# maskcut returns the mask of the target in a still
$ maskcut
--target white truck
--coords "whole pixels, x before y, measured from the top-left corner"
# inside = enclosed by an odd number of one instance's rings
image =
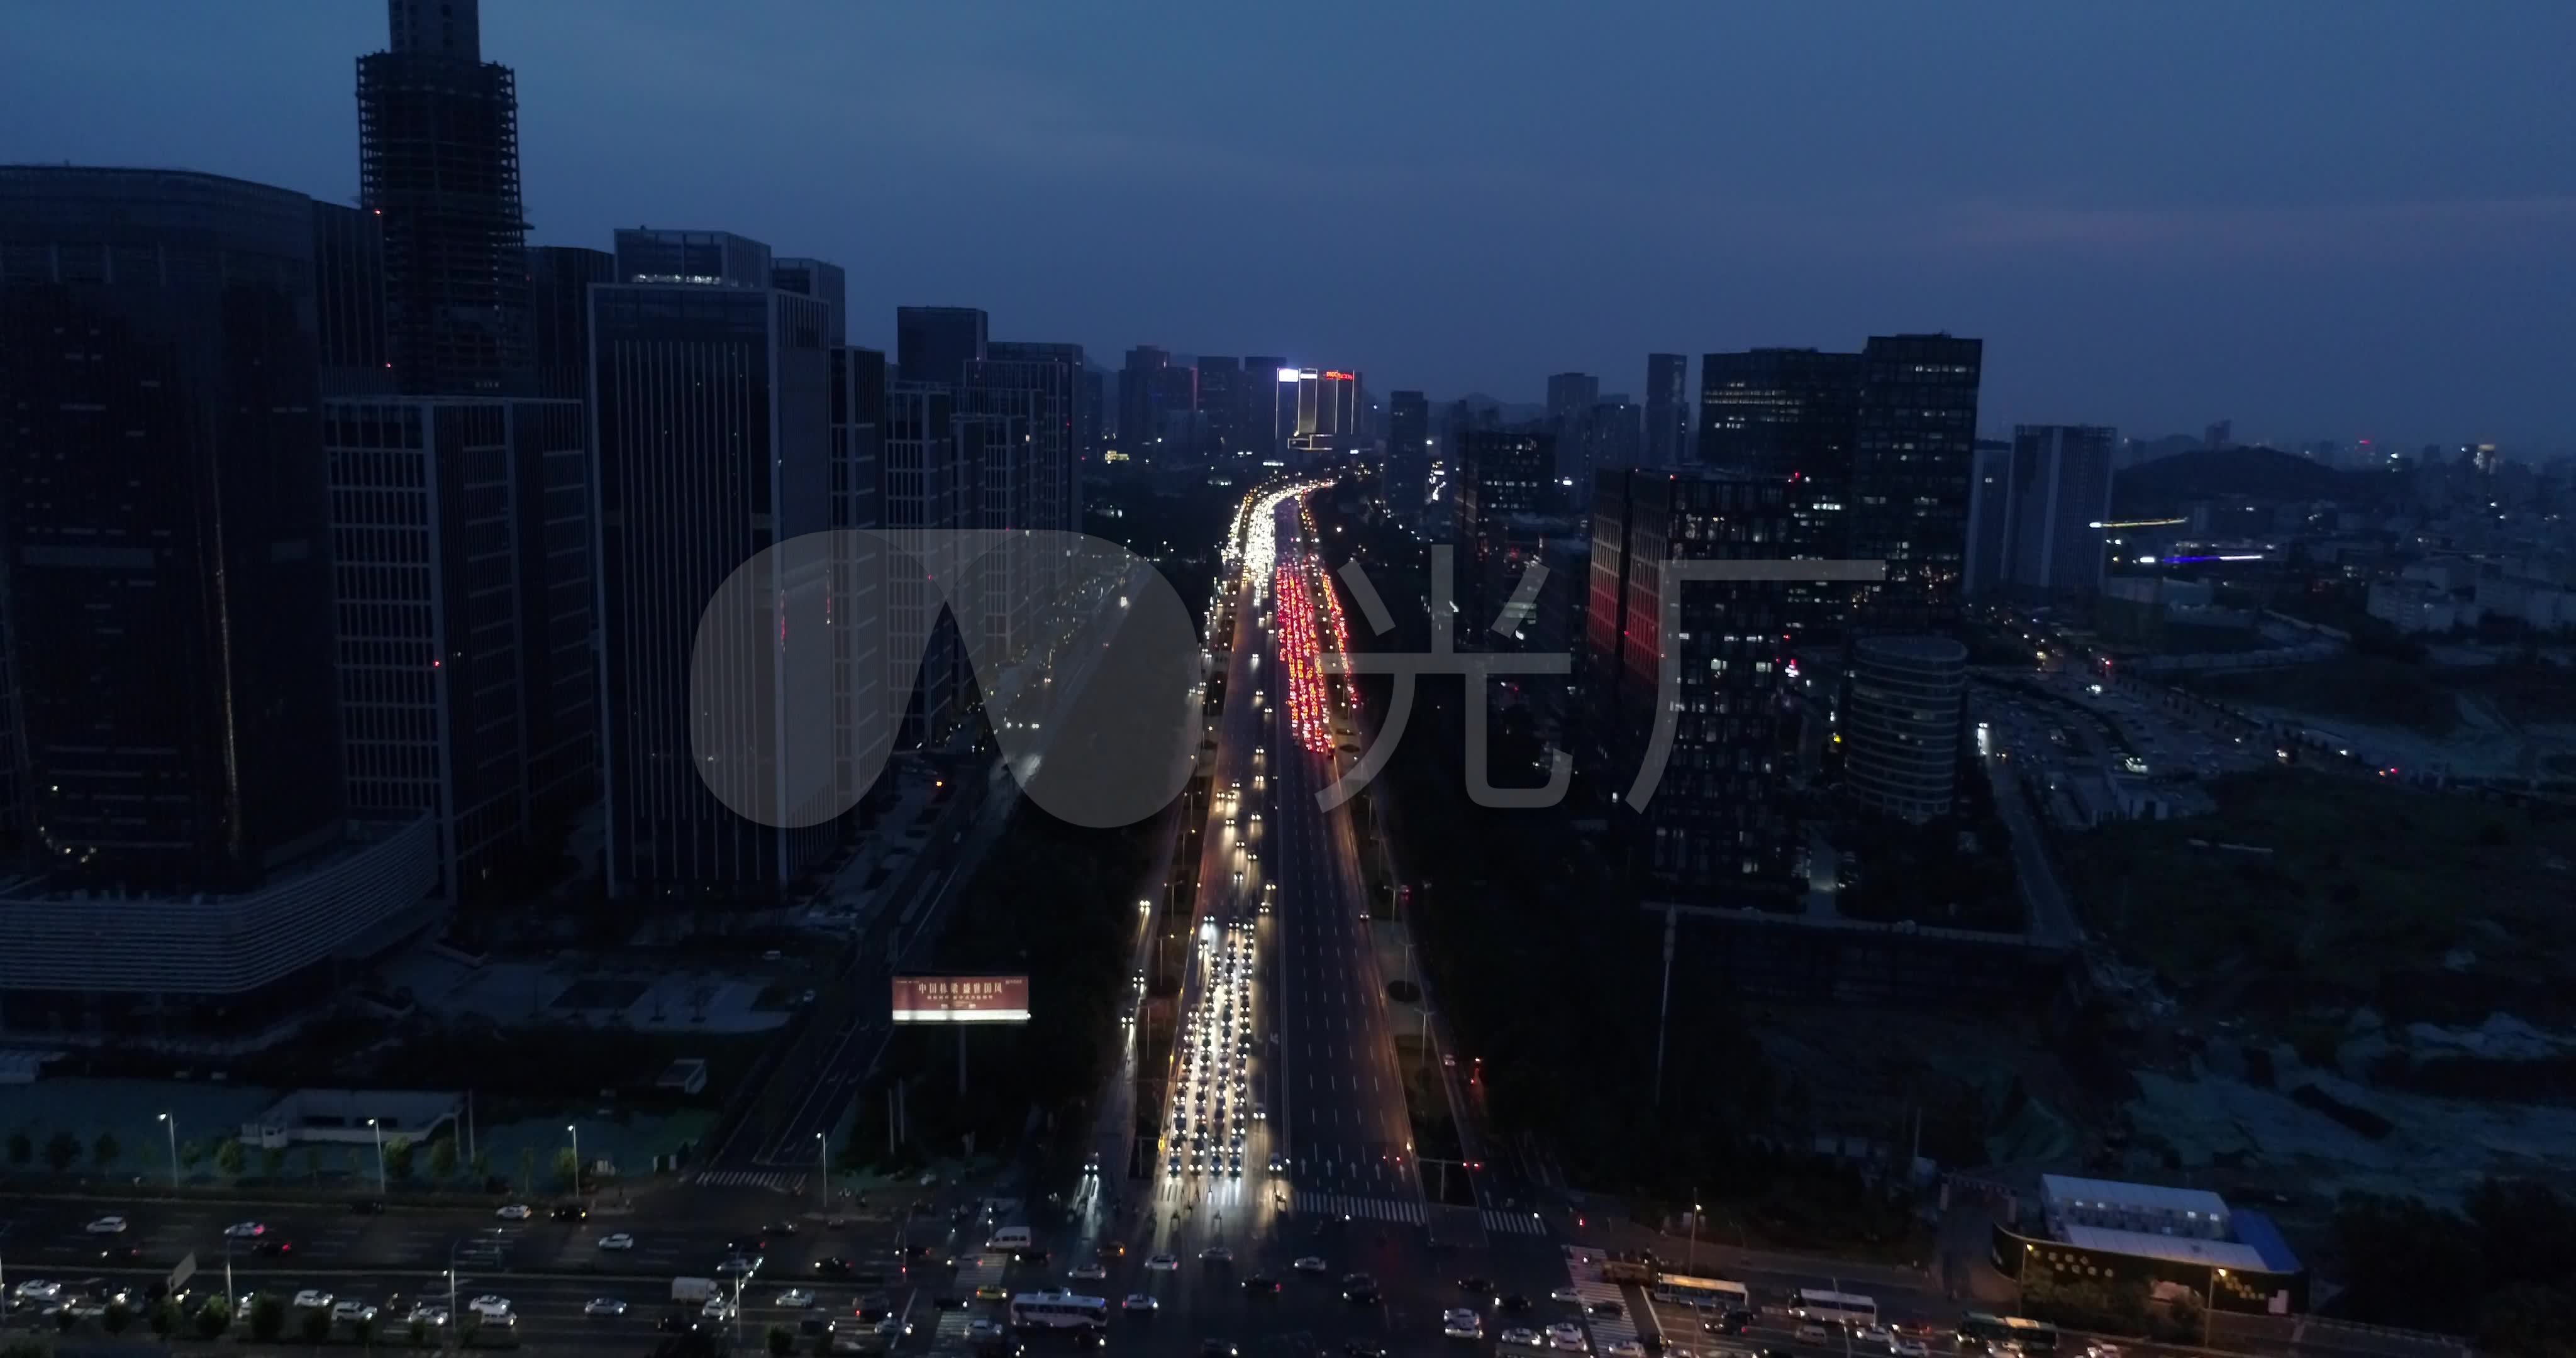
[[[671,1301],[685,1303],[703,1303],[719,1295],[719,1285],[714,1279],[700,1277],[675,1277],[671,1286]]]

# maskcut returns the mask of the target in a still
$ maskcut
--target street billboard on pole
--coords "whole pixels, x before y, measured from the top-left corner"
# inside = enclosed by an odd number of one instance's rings
[[[1029,1021],[1028,978],[1024,975],[897,975],[892,978],[892,1018],[895,1023],[916,1024],[1023,1023]]]

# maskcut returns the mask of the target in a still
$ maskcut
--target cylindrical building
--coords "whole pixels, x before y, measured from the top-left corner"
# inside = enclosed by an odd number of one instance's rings
[[[1918,823],[1947,814],[1953,804],[1965,691],[1967,651],[1959,641],[1930,635],[1864,638],[1855,645],[1844,721],[1847,786],[1862,805]]]

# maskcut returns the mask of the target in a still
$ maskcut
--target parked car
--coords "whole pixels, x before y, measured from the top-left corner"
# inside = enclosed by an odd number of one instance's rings
[[[584,1311],[585,1316],[610,1318],[624,1316],[629,1305],[621,1299],[605,1297],[591,1299],[586,1305]]]
[[[85,1228],[89,1234],[122,1234],[128,1229],[127,1219],[120,1215],[109,1215],[90,1221]]]
[[[514,1221],[525,1221],[531,1217],[532,1209],[522,1203],[510,1203],[499,1207],[494,1214],[500,1219]]]

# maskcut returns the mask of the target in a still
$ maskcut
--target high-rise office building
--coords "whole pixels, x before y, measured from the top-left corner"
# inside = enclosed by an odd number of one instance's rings
[[[836,738],[828,711],[808,715],[793,701],[768,701],[784,684],[776,654],[760,647],[712,693],[693,689],[692,659],[701,615],[736,569],[759,558],[765,571],[782,569],[763,549],[829,527],[833,510],[829,303],[776,289],[767,247],[731,234],[633,230],[616,233],[619,278],[693,277],[707,281],[627,281],[593,288],[594,447],[597,465],[609,892],[674,905],[767,905],[837,840],[837,830],[815,811],[835,797],[830,761],[790,756],[797,743]],[[692,737],[696,710],[731,705],[771,724],[742,738],[745,757],[704,766],[737,803],[764,802],[804,829],[761,824],[738,813],[702,776]],[[827,635],[829,569],[813,579],[781,577],[752,597],[775,597],[781,635]]]
[[[1247,356],[1242,363],[1244,378],[1238,393],[1237,427],[1258,461],[1284,459],[1286,440],[1293,434],[1296,402],[1296,371],[1280,356]]]
[[[969,365],[960,404],[965,412],[1000,422],[982,435],[975,461],[979,489],[965,526],[978,530],[1058,533],[1075,528],[1068,517],[1072,483],[1071,414],[1074,369],[1059,357],[1024,360],[987,360]],[[1023,538],[1023,545],[988,555],[976,583],[985,597],[976,607],[984,641],[976,654],[988,660],[1017,660],[1039,635],[1046,606],[1058,598],[1069,567],[1057,543]]]
[[[1052,484],[1050,503],[1042,510],[1040,526],[1080,532],[1082,525],[1081,486],[1083,462],[1098,455],[1100,374],[1089,367],[1082,345],[1069,343],[995,341],[988,346],[988,358],[996,363],[1054,363],[1064,370],[1065,399],[1063,447],[1046,479]]]
[[[1964,589],[1971,598],[1989,596],[2006,587],[2012,522],[2011,483],[2013,444],[2008,440],[1977,439],[1972,454],[1972,480]]]
[[[1119,451],[1132,460],[1177,467],[1190,463],[1196,452],[1188,436],[1196,413],[1195,370],[1172,363],[1170,353],[1154,345],[1131,348],[1118,378],[1119,424]]]
[[[389,354],[381,215],[366,210],[319,202],[313,204],[317,336],[320,347],[320,388],[324,395],[391,392],[398,386]]]
[[[847,301],[846,274],[841,266],[827,261],[802,257],[774,257],[772,263],[772,285],[782,291],[813,297],[826,302],[831,308],[826,341],[836,349],[847,345]]]
[[[1690,412],[1687,356],[1681,354],[1649,353],[1643,415],[1643,465],[1660,468],[1680,467],[1688,460]]]
[[[962,307],[898,307],[897,312],[897,350],[895,359],[900,380],[911,382],[933,382],[953,387],[962,381],[967,364],[987,357],[988,319],[984,310]]]
[[[333,673],[329,518],[320,428],[314,206],[302,194],[218,176],[171,171],[0,166],[0,444],[0,537],[9,551],[0,586],[13,739],[26,874],[0,888],[0,1025],[69,1042],[208,1034],[267,1024],[307,1002],[328,963],[395,943],[431,884],[430,829],[424,817],[379,822],[347,816]]]
[[[1388,452],[1386,495],[1388,511],[1407,527],[1418,527],[1425,508],[1433,453],[1427,398],[1422,391],[1401,390],[1390,393],[1388,409]]]
[[[531,398],[355,397],[324,403],[323,436],[330,474],[339,711],[350,808],[363,815],[430,815],[437,834],[441,898],[453,904],[485,903],[512,881],[506,867],[527,846],[540,802],[560,814],[584,799],[592,780],[595,675],[589,662],[589,592],[584,426],[579,402]],[[559,559],[548,555],[550,537],[566,548]]]
[[[1574,457],[1559,470],[1560,485],[1575,503],[1582,503],[1583,488],[1591,486],[1597,472],[1640,466],[1643,459],[1641,408],[1625,400],[1613,399],[1596,403],[1576,416],[1573,427]]]
[[[1293,461],[1304,463],[1324,458],[1345,456],[1355,450],[1361,427],[1358,397],[1359,374],[1347,370],[1298,369],[1296,426],[1288,441]]]
[[[1863,631],[1949,633],[1960,622],[1977,407],[1982,363],[1982,341],[1941,335],[1872,336],[1862,354],[1864,369],[1849,486],[1849,557],[1886,562],[1885,583],[1861,587],[1852,623]]]
[[[594,284],[615,281],[615,257],[607,251],[571,246],[538,246],[527,249],[531,350],[535,373],[534,392],[541,397],[587,401],[589,397],[589,288]]]
[[[362,206],[381,215],[390,358],[400,390],[417,393],[486,394],[523,390],[529,375],[528,281],[520,191],[514,78],[510,68],[480,59],[478,0],[388,0],[390,47],[358,62]]]
[[[1956,624],[1964,572],[1981,341],[1938,335],[1872,337],[1861,354],[1778,348],[1702,357],[1700,463],[1788,482],[1797,555],[1886,561],[1886,580],[1880,585],[1792,586],[1792,630],[1940,631]]]
[[[1787,908],[1804,894],[1796,873],[1800,831],[1784,773],[1792,765],[1798,723],[1792,700],[1795,667],[1782,630],[1792,597],[1777,581],[1691,581],[1667,599],[1666,562],[1772,559],[1785,554],[1794,532],[1788,483],[1772,478],[1693,468],[1607,470],[1596,478],[1584,643],[1578,662],[1585,716],[1576,744],[1578,761],[1607,798],[1619,799],[1640,771],[1659,713],[1676,722],[1668,758],[1643,813],[1618,800],[1609,811],[1636,886],[1649,895],[1759,908]],[[1667,693],[1660,676],[1669,651],[1679,687]]]
[[[1242,409],[1241,391],[1246,372],[1237,358],[1202,356],[1196,360],[1196,380],[1205,458],[1212,465],[1228,465],[1244,448],[1238,422]]]
[[[1457,633],[1462,645],[1480,636],[1508,595],[1509,580],[1503,578],[1510,550],[1512,518],[1544,513],[1553,505],[1555,436],[1541,427],[1477,427],[1459,433],[1452,493],[1458,605],[1466,622]]]
[[[835,531],[832,568],[835,723],[846,733],[835,751],[835,788],[840,804],[858,806],[874,789],[861,781],[868,771],[880,769],[895,736],[885,654],[886,564],[877,543],[840,530],[883,529],[883,467],[888,365],[883,352],[859,347],[836,347],[830,351],[831,447],[831,526]]]
[[[973,484],[960,460],[955,427],[957,391],[946,385],[898,380],[888,383],[882,451],[882,515],[885,529],[933,538],[965,528]],[[944,738],[960,717],[958,686],[963,659],[952,619],[943,618],[940,594],[932,584],[907,570],[884,573],[884,651],[888,696],[901,695],[902,716],[893,741],[898,748],[918,748]]]
[[[2000,455],[1980,442],[1970,540],[1971,589],[1982,594],[2008,590],[2044,595],[2079,594],[2099,590],[2105,564],[2105,523],[2110,517],[2111,466],[2117,431],[2101,426],[2020,425]]]
[[[1562,432],[1600,400],[1599,378],[1593,375],[1576,372],[1553,374],[1546,380],[1547,419]]]

